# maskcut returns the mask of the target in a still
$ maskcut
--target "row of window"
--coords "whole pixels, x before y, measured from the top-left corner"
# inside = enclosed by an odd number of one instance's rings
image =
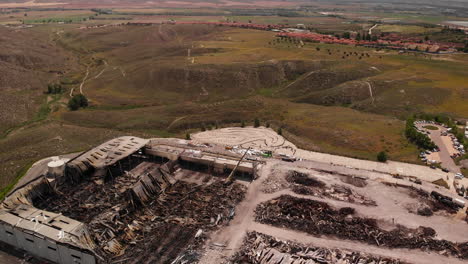
[[[81,260],[81,258],[82,257],[71,254],[71,258],[72,257],[78,260]],[[46,247],[50,250],[55,251],[57,251],[57,249],[53,247],[50,246]],[[34,240],[29,238],[25,238],[27,242],[34,243]],[[7,234],[12,236],[14,234],[11,232],[6,230],[5,232],[7,233]]]

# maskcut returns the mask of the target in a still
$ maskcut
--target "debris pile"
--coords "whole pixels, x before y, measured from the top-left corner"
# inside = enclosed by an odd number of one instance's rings
[[[291,183],[291,187],[292,191],[298,194],[307,195],[311,195],[319,197],[326,197],[337,200],[346,202],[353,203],[361,204],[369,206],[377,206],[376,202],[365,196],[357,193],[348,187],[346,186],[335,184],[329,186],[323,182],[314,178],[307,174],[295,171],[290,171],[286,177],[286,180]]]
[[[273,168],[266,179],[262,182],[262,192],[267,193],[273,193],[287,188],[291,185],[285,180],[284,174],[281,170],[274,168]]]
[[[34,205],[38,208],[62,214],[85,223],[98,247],[96,251],[99,256],[106,261],[112,260],[121,263],[139,263],[143,261],[150,263],[165,263],[177,260],[174,264],[192,260],[197,257],[196,251],[206,237],[206,233],[211,231],[226,223],[233,217],[235,205],[243,199],[246,187],[239,184],[225,185],[221,179],[214,178],[211,184],[198,185],[181,181],[165,181],[167,169],[159,170],[147,163],[136,168],[145,171],[139,181],[135,181],[135,174],[129,172],[114,178],[109,182],[100,181],[95,177],[91,177],[78,184],[73,185],[69,184],[60,186],[49,195],[36,200]]]
[[[362,188],[366,186],[367,186],[367,182],[365,178],[354,176],[350,176],[346,175],[340,177],[340,180],[345,183],[350,184],[357,187]]]
[[[442,199],[436,199],[436,196],[432,195],[428,192],[422,189],[417,188],[412,186],[400,185],[396,185],[392,183],[387,183],[387,185],[396,186],[408,189],[410,192],[410,196],[414,197],[419,199],[421,203],[416,210],[409,210],[410,212],[425,216],[431,216],[433,212],[437,212],[442,211],[451,214],[456,214],[459,210],[458,206],[455,205]]]
[[[426,227],[420,227],[416,229],[411,229],[397,224],[395,229],[388,231],[379,228],[376,219],[366,218],[355,216],[353,211],[349,210],[337,210],[325,203],[308,199],[304,199],[283,195],[276,199],[268,201],[259,205],[256,209],[256,221],[267,224],[283,228],[288,228],[301,231],[315,235],[332,235],[340,238],[360,241],[379,246],[384,246],[392,248],[399,248],[420,249],[437,252],[441,254],[448,254],[463,258],[468,258],[468,252],[461,249],[468,247],[468,242],[458,244],[445,240],[438,240],[434,238],[436,233],[433,229]]]
[[[237,263],[268,264],[285,264],[296,263],[311,264],[320,263],[325,264],[340,263],[344,264],[359,263],[390,264],[404,264],[401,260],[375,256],[360,252],[338,249],[333,249],[310,246],[306,246],[288,241],[282,241],[270,236],[254,232],[247,234],[244,244],[239,253],[237,253],[232,262]]]

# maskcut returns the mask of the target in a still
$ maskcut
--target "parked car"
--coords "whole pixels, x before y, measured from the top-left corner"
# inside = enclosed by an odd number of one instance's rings
[[[442,168],[442,171],[448,173],[450,171],[446,168]]]

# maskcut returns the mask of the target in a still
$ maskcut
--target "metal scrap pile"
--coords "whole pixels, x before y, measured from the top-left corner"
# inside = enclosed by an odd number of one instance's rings
[[[357,193],[351,189],[345,186],[336,184],[329,186],[323,182],[314,178],[307,174],[295,171],[291,171],[286,175],[286,179],[291,185],[292,191],[299,194],[306,195],[311,195],[319,197],[326,197],[337,200],[342,201],[361,204],[369,206],[376,206],[376,202],[368,198],[363,195]]]
[[[256,221],[266,224],[298,230],[315,235],[332,235],[340,238],[360,241],[379,246],[384,246],[392,248],[399,248],[420,249],[437,252],[441,254],[452,255],[462,258],[468,258],[468,253],[464,249],[468,246],[468,242],[464,243],[456,243],[445,240],[438,240],[434,238],[436,233],[432,228],[424,227],[413,229],[398,225],[394,230],[388,231],[380,229],[375,219],[358,217],[354,215],[354,210],[348,210],[348,208],[335,209],[325,203],[308,199],[304,199],[283,195],[276,199],[260,204],[256,210]]]
[[[388,264],[401,264],[405,263],[397,259],[379,257],[364,253],[347,250],[322,248],[311,246],[306,246],[288,241],[282,241],[270,236],[254,232],[247,235],[243,246],[240,251],[235,257],[233,263],[272,264],[314,264],[318,263],[325,264],[340,263],[344,264],[359,263]]]
[[[134,190],[140,181],[136,181],[131,173],[127,173],[114,178],[111,182],[105,183],[92,178],[85,180],[79,184],[62,186],[52,194],[36,201],[34,206],[50,211],[57,212],[87,224],[93,238],[98,245],[97,253],[100,257],[102,262],[137,263],[169,263],[178,257],[182,261],[188,257],[193,258],[197,254],[187,254],[191,250],[196,249],[205,237],[205,233],[227,222],[233,215],[236,204],[243,199],[245,192],[245,186],[238,184],[226,185],[220,180],[215,180],[209,185],[196,185],[191,183],[179,182],[168,184],[156,196],[145,191],[150,197],[143,203],[136,198]],[[149,180],[155,178],[153,168],[141,178],[146,188]],[[186,256],[181,259],[180,254]]]

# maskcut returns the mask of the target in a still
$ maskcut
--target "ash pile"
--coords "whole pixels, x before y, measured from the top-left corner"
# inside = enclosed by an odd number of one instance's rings
[[[207,234],[225,224],[233,217],[235,205],[243,199],[246,190],[245,186],[237,183],[225,185],[222,179],[214,177],[209,184],[197,184],[175,180],[173,173],[179,169],[177,162],[159,164],[143,160],[120,175],[114,174],[110,177],[97,172],[77,183],[68,182],[51,189],[48,194],[34,200],[34,206],[41,209],[62,214],[86,224],[97,247],[95,251],[100,263],[194,263],[198,258],[197,250],[202,246]]]
[[[323,182],[307,174],[296,171],[290,171],[286,176],[286,180],[291,186],[292,191],[298,194],[305,195],[310,195],[320,197],[325,197],[341,201],[352,203],[360,204],[368,206],[377,206],[376,202],[369,198],[354,191],[349,187],[337,184],[334,184],[330,186]]]
[[[406,263],[397,259],[387,258],[354,251],[333,248],[333,249],[303,245],[289,241],[283,241],[267,235],[255,232],[250,232],[247,236],[241,249],[235,256],[232,263],[267,264],[329,264],[340,263],[344,264],[359,263],[388,264],[402,264]]]
[[[434,191],[430,193],[422,189],[412,186],[400,185],[392,183],[384,183],[387,185],[395,187],[399,187],[407,189],[409,192],[410,196],[418,199],[419,203],[416,208],[409,208],[409,212],[424,216],[432,216],[434,213],[439,212],[444,214],[453,215],[458,213],[458,211],[464,207],[464,202],[458,202],[462,200],[456,198],[454,199]]]
[[[268,201],[258,205],[256,209],[256,221],[261,223],[305,232],[314,235],[323,235],[337,237],[341,239],[355,240],[373,245],[382,246],[389,248],[397,248],[420,249],[426,251],[432,251],[444,255],[450,255],[465,259],[468,259],[468,242],[460,243],[436,239],[436,232],[432,228],[426,227],[421,227],[413,229],[398,225],[390,232],[379,227],[376,219],[359,217],[355,215],[355,209],[347,207],[336,209],[326,203],[308,199],[297,198],[287,195],[283,195],[276,199]]]

